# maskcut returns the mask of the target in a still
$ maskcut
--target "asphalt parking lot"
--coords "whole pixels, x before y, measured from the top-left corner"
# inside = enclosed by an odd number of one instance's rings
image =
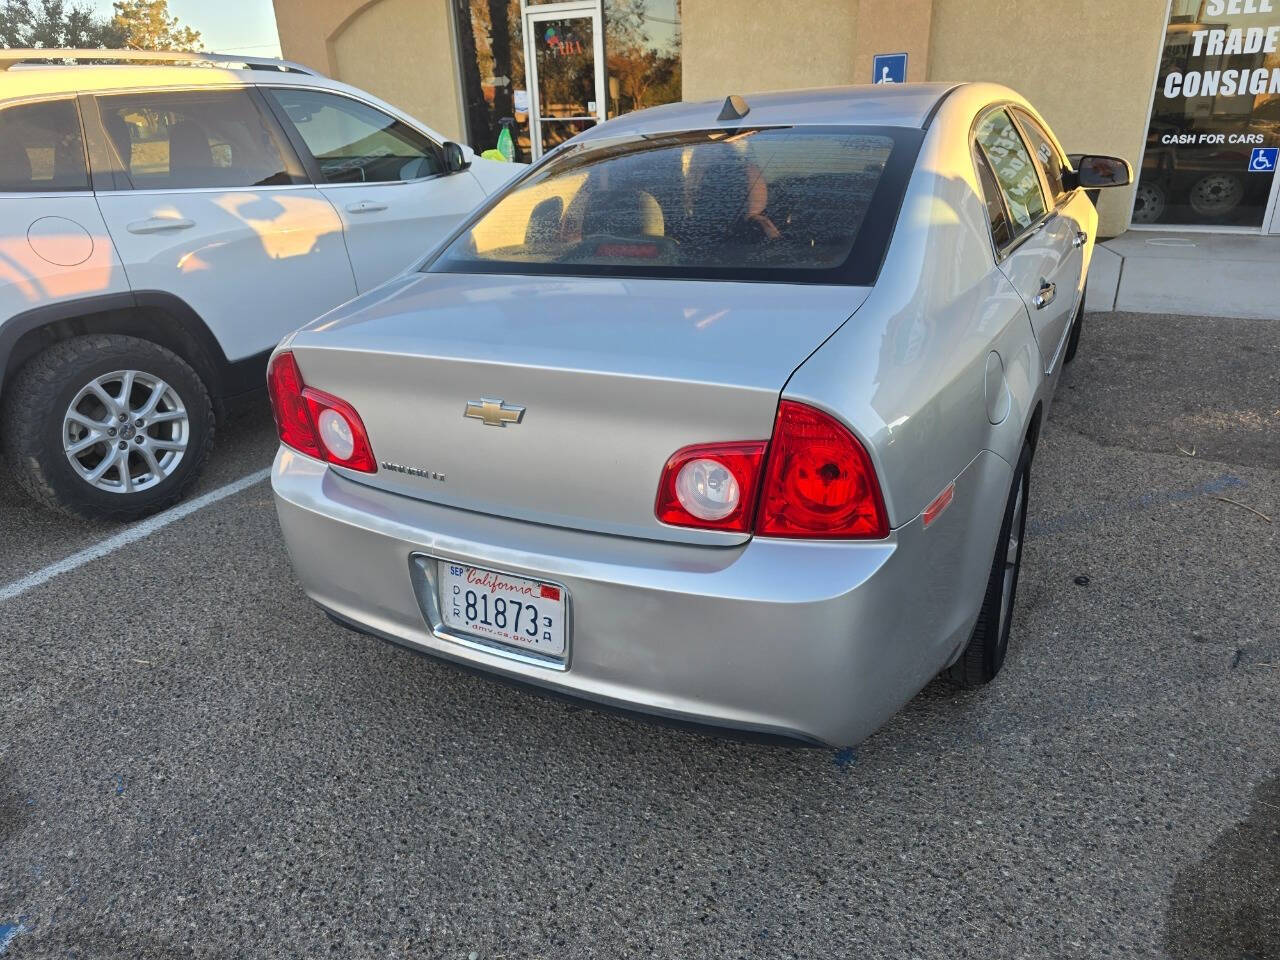
[[[962,694],[936,681],[868,742],[840,751],[752,743],[662,726],[532,694],[333,626],[297,589],[278,533],[268,485],[260,481],[133,542],[0,601],[0,954],[8,957],[662,957],[1166,957],[1208,960],[1280,957],[1280,323],[1109,314],[1089,316],[1079,359],[1065,375],[1033,469],[1028,539],[1009,663],[992,686]],[[79,525],[32,509],[5,485],[0,491],[0,591],[121,531],[119,527]],[[268,466],[276,441],[265,409],[223,430],[202,494]]]

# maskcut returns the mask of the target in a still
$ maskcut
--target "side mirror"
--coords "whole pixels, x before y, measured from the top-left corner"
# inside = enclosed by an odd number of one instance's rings
[[[445,172],[450,174],[459,172],[468,168],[471,164],[466,158],[462,147],[455,142],[447,141],[443,145]]]
[[[1131,166],[1125,159],[1099,155],[1084,155],[1079,157],[1073,177],[1075,186],[1090,189],[1124,186],[1131,184],[1133,180],[1133,171]]]

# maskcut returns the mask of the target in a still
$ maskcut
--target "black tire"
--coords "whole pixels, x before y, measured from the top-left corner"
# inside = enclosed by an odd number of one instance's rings
[[[959,658],[948,670],[948,678],[961,687],[970,688],[981,686],[991,681],[1000,671],[1006,656],[1021,564],[1027,506],[1030,489],[1031,446],[1027,444],[1023,447],[1011,486],[981,609],[969,643]],[[1008,591],[1006,596],[1005,583],[1011,549],[1014,554]],[[1012,536],[1016,536],[1016,543],[1011,543]]]
[[[33,358],[8,382],[0,412],[0,443],[15,480],[37,503],[76,518],[133,521],[176,503],[198,478],[208,458],[214,436],[214,414],[208,390],[191,366],[171,351],[147,340],[122,335],[86,335],[59,341]],[[98,488],[73,468],[64,444],[64,423],[71,404],[91,382],[119,370],[132,370],[163,381],[178,399],[185,414],[185,448],[170,471],[158,483],[154,479],[159,470],[148,473],[132,450],[124,456],[124,470],[137,471],[144,489],[121,493]],[[156,424],[137,429],[126,423],[128,438],[140,444],[173,438],[174,427]],[[82,456],[106,458],[121,440],[113,432],[112,439]],[[123,484],[118,468],[113,474]]]
[[[1063,365],[1070,364],[1076,356],[1081,337],[1085,311],[1084,298],[1082,294],[1080,304],[1073,320],[1063,359]]]

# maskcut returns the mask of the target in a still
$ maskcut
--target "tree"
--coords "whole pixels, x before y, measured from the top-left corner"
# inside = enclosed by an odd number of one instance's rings
[[[124,35],[110,23],[94,14],[91,8],[74,4],[68,5],[62,0],[38,0],[33,9],[32,0],[6,0],[0,8],[0,47],[90,48],[119,47],[124,43]]]
[[[657,104],[679,100],[681,96],[680,23],[680,4],[677,0],[674,19],[664,19],[652,16],[649,0],[605,0],[607,64],[615,113],[623,113]],[[669,36],[665,41],[655,39],[650,21],[670,25]]]
[[[149,50],[200,50],[203,46],[200,32],[179,24],[178,18],[169,14],[167,0],[117,0],[113,4],[115,12],[111,25],[122,35],[127,46],[134,49]]]

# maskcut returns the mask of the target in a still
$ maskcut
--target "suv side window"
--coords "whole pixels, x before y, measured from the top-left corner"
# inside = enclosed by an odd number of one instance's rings
[[[1016,107],[1012,110],[1025,134],[1035,160],[1043,171],[1053,197],[1055,205],[1065,199],[1067,194],[1064,183],[1063,174],[1065,162],[1052,138],[1040,123],[1028,113]]]
[[[418,179],[443,173],[444,167],[441,149],[422,133],[375,108],[346,96],[307,89],[271,88],[264,91],[278,106],[296,130],[306,148],[315,159],[321,182],[329,184],[395,182]]]
[[[246,89],[172,92],[144,92],[96,97],[102,124],[127,181],[133,189],[241,188],[285,185],[303,181],[289,172],[285,149]]]
[[[52,192],[89,190],[89,182],[82,131],[77,108],[71,99],[17,105],[0,110],[0,192]]]
[[[1015,238],[1039,222],[1046,212],[1046,205],[1036,168],[1025,146],[1007,113],[1003,109],[990,112],[978,125],[976,139],[985,153],[999,184]]]

